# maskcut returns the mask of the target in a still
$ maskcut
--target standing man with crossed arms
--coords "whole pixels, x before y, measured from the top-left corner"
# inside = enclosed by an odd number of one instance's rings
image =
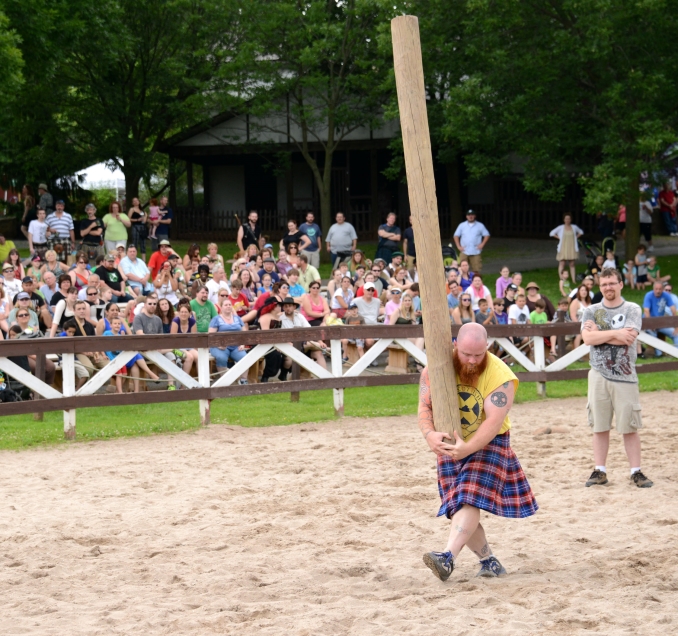
[[[595,467],[585,487],[608,484],[606,462],[609,446],[609,435],[613,414],[617,431],[623,435],[625,450],[630,463],[631,483],[641,488],[649,488],[654,484],[641,472],[641,445],[638,431],[642,426],[638,379],[636,373],[636,339],[642,325],[641,308],[636,304],[625,301],[621,295],[623,284],[622,274],[616,269],[604,268],[600,275],[600,289],[603,295],[603,300],[586,308],[582,316],[582,338],[584,343],[591,346],[590,355],[591,368],[588,378],[588,420],[593,432],[593,447]]]
[[[463,439],[455,432],[455,440],[451,442],[445,433],[436,431],[433,420],[432,399],[444,399],[444,396],[431,396],[428,366],[421,373],[419,400],[418,424],[430,449],[437,455],[438,485],[442,504],[437,516],[446,515],[452,522],[448,541],[444,551],[425,553],[423,561],[441,581],[447,580],[455,567],[456,560],[465,544],[478,556],[481,566],[477,576],[493,578],[507,573],[490,548],[480,521],[481,510],[503,517],[521,518],[533,515],[538,506],[522,468],[510,444],[510,411],[518,384],[517,378],[508,366],[487,350],[487,332],[481,324],[469,323],[460,327],[453,355],[454,366],[458,381],[457,388],[461,417]]]

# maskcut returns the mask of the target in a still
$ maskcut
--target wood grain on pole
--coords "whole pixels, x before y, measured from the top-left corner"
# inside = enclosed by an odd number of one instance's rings
[[[427,113],[418,19],[414,16],[400,16],[391,21],[395,73],[409,197],[417,256],[417,266],[422,304],[424,333],[428,362],[435,430],[447,432],[451,438],[455,430],[462,436],[455,374],[452,359],[453,348],[450,333],[450,319],[445,290],[444,269]]]

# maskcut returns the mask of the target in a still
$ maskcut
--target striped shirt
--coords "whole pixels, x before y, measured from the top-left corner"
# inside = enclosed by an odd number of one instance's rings
[[[56,232],[58,237],[69,238],[70,236],[70,231],[74,230],[74,225],[72,217],[70,214],[64,211],[59,219],[55,213],[48,216],[46,220],[47,227]]]

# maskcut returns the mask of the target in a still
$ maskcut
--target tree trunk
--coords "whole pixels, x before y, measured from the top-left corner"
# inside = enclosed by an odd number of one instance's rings
[[[465,220],[462,210],[461,195],[461,186],[459,176],[459,164],[458,159],[446,164],[446,170],[448,187],[449,205],[449,210],[451,221],[451,234],[453,234],[458,224]]]
[[[625,257],[626,261],[634,259],[640,242],[639,211],[640,200],[639,185],[639,178],[638,174],[633,174],[630,178],[625,202],[626,210],[625,252]]]
[[[126,205],[123,205],[123,210],[125,213],[131,205],[132,198],[139,196],[139,185],[141,178],[141,174],[136,170],[131,167],[128,168],[128,163],[124,161],[123,173],[125,176],[125,201]]]

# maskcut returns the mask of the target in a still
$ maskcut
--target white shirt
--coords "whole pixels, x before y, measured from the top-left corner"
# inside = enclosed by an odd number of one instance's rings
[[[11,300],[14,296],[22,291],[22,286],[21,281],[13,278],[10,282],[4,277],[4,285],[5,297]]]
[[[366,324],[374,325],[378,324],[379,311],[381,306],[379,299],[373,299],[369,304],[364,297],[358,297],[354,302],[357,306],[359,315],[363,317]]]
[[[516,303],[509,308],[508,315],[509,324],[513,324],[514,319],[516,324],[528,324],[530,319],[530,312],[526,304],[521,310]]]
[[[223,280],[219,282],[214,281],[213,279],[209,279],[205,285],[208,289],[209,293],[208,299],[217,307],[219,303],[219,290],[226,290],[230,295],[231,289],[226,280]]]
[[[475,312],[478,308],[478,301],[482,298],[486,299],[489,305],[491,306],[493,302],[493,299],[490,291],[487,286],[483,285],[482,290],[482,295],[476,295],[476,290],[474,286],[470,285],[467,289],[465,293],[470,294],[472,299],[472,308]]]
[[[43,244],[47,242],[46,231],[48,228],[47,224],[38,220],[34,220],[30,222],[28,229],[28,233],[31,234],[32,238],[34,244]]]
[[[286,315],[284,313],[281,317],[281,328],[298,328],[309,327],[311,326],[307,319],[296,310],[291,319]]]

